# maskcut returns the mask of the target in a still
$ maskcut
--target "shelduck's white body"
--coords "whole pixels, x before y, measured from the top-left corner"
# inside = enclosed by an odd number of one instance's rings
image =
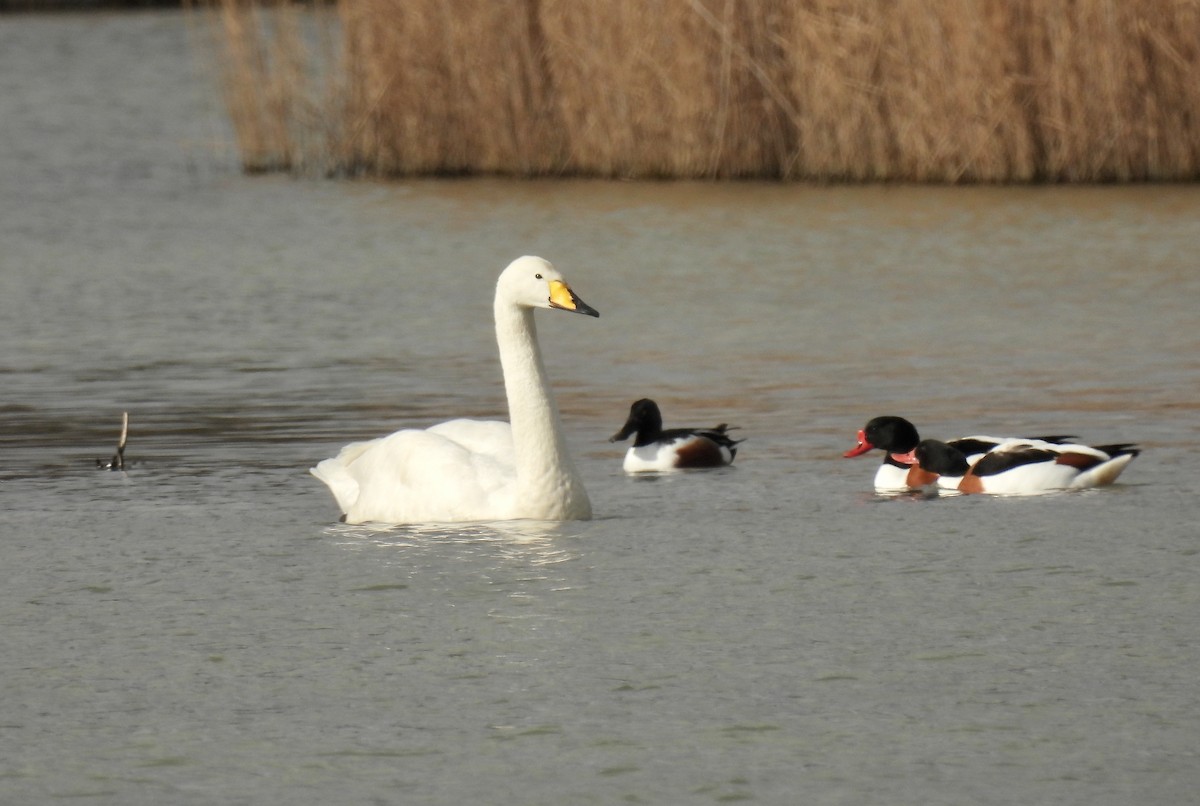
[[[1140,451],[1134,446],[1127,444],[1094,447],[1085,445],[1053,443],[1039,440],[1017,440],[1004,442],[972,464],[955,488],[960,492],[1008,495],[1033,495],[1057,491],[1093,488],[1112,484]]]
[[[717,442],[701,433],[670,439],[641,446],[631,446],[626,453],[623,462],[623,470],[628,473],[651,472],[684,469],[719,467],[731,464],[737,449]]]

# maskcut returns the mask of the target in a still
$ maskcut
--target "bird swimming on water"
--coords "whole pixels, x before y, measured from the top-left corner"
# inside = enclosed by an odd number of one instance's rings
[[[664,430],[660,409],[652,399],[640,399],[632,404],[627,420],[621,429],[609,439],[612,443],[635,436],[634,442],[625,455],[623,469],[630,473],[681,469],[718,467],[731,464],[737,452],[737,445],[744,440],[735,440],[728,436],[729,425],[723,423],[712,428],[676,428]]]
[[[455,419],[424,429],[403,429],[385,437],[346,446],[337,456],[320,462],[311,472],[331,489],[347,523],[431,523],[529,519],[562,521],[590,519],[592,512],[589,497],[568,452],[566,439],[543,361],[533,314],[536,307],[600,316],[577,296],[560,273],[541,257],[525,256],[514,261],[498,276],[493,309],[510,422]]]

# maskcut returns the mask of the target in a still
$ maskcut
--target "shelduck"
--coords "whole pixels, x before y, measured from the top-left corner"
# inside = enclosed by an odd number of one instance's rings
[[[1032,495],[1055,491],[1090,488],[1111,485],[1141,450],[1135,445],[1126,443],[1098,446],[1058,443],[1035,439],[1015,439],[1004,442],[973,462],[960,451],[948,443],[924,439],[913,452],[918,466],[925,472],[958,481],[954,488],[963,493],[986,493],[1006,495]]]
[[[874,481],[875,489],[880,492],[896,492],[934,488],[957,490],[962,477],[968,468],[989,452],[1015,439],[980,435],[968,436],[941,443],[952,449],[967,465],[962,466],[951,457],[943,457],[939,472],[930,471],[918,461],[914,451],[922,441],[915,426],[905,418],[896,416],[880,416],[872,419],[858,433],[855,447],[845,452],[844,457],[855,457],[877,448],[885,452],[884,460],[877,471]],[[1030,439],[1041,443],[1059,444],[1074,437],[1067,435],[1049,435]]]

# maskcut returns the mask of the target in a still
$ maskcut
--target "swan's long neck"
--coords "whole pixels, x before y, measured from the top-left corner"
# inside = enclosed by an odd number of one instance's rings
[[[518,306],[497,298],[495,305],[496,330],[514,443],[518,490],[517,497],[522,517],[550,519],[574,519],[591,517],[591,506],[581,480],[570,459],[557,408],[549,384],[537,337],[533,309]]]

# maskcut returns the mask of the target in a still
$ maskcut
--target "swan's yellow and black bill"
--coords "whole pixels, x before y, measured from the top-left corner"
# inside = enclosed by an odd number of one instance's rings
[[[549,284],[550,293],[549,302],[551,307],[598,317],[599,313],[576,296],[567,284],[559,280],[551,280]]]

